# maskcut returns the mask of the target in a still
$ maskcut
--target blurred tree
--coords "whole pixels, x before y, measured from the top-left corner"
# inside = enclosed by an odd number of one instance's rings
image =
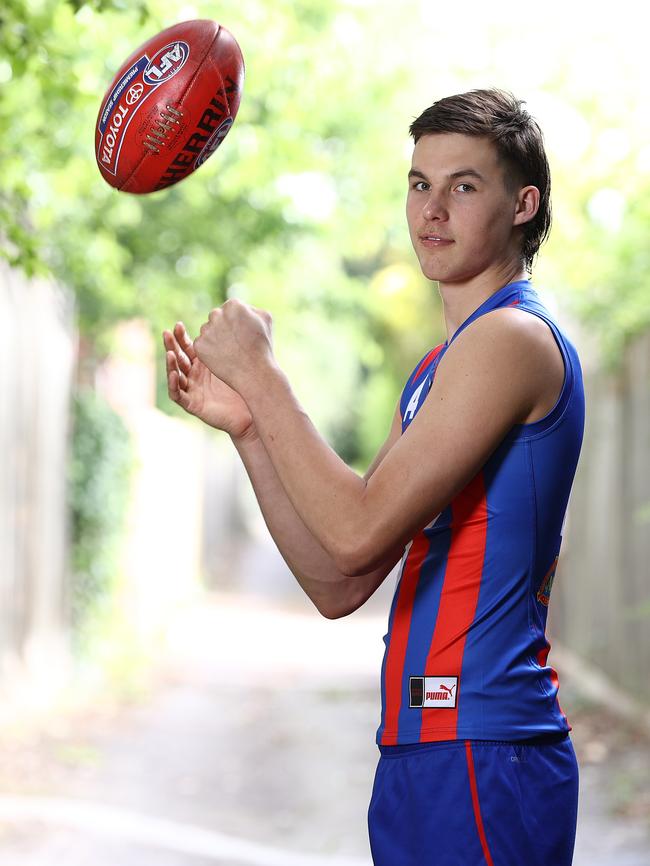
[[[445,335],[437,289],[422,279],[410,248],[403,217],[411,108],[425,91],[433,99],[476,82],[480,48],[514,36],[497,21],[479,33],[472,50],[459,51],[455,39],[443,38],[445,23],[438,15],[430,32],[421,24],[422,6],[413,0],[381,9],[363,0],[275,0],[244,0],[227,8],[223,22],[239,39],[246,61],[246,81],[240,114],[224,146],[196,175],[167,191],[141,197],[116,193],[103,182],[94,162],[94,123],[104,91],[125,56],[154,32],[183,18],[214,16],[212,4],[147,0],[5,0],[0,10],[0,228],[3,254],[27,270],[48,269],[77,292],[80,330],[98,358],[110,350],[110,328],[117,319],[143,315],[160,345],[158,380],[160,405],[175,413],[165,396],[161,331],[182,318],[194,335],[212,308],[232,294],[274,312],[277,353],[307,410],[345,459],[362,467],[386,435],[397,396],[415,360]],[[546,86],[576,103],[593,133],[594,146],[573,163],[553,162],[556,212],[554,235],[542,255],[540,273],[559,291],[567,291],[578,315],[588,322],[614,360],[629,336],[649,323],[646,227],[649,215],[642,192],[633,186],[634,146],[626,160],[598,161],[599,127],[616,125],[630,106],[619,100],[614,107],[569,92],[564,66]],[[621,189],[626,200],[621,223],[604,228],[597,220],[620,199]]]
[[[71,561],[71,593],[70,602],[75,652],[87,652],[91,640],[96,636],[98,621],[105,617],[113,601],[117,577],[120,573],[119,562],[130,493],[131,476],[137,462],[129,431],[121,417],[92,389],[82,388],[73,397],[73,432],[68,482],[68,499],[70,507],[72,552]]]
[[[403,349],[402,322],[370,298],[369,281],[398,255],[393,218],[402,208],[405,129],[386,134],[385,113],[404,81],[389,71],[368,76],[369,61],[359,50],[359,29],[350,18],[340,18],[342,3],[320,0],[298,8],[287,0],[270,5],[262,0],[245,0],[225,23],[240,40],[247,66],[244,100],[234,129],[220,152],[191,179],[166,191],[140,198],[114,192],[101,178],[94,162],[94,123],[103,93],[123,58],[154,32],[179,19],[168,3],[10,1],[0,12],[0,137],[15,144],[0,153],[0,234],[4,236],[4,255],[30,272],[46,268],[76,290],[80,329],[99,360],[110,350],[110,327],[117,319],[144,314],[156,335],[182,317],[194,334],[211,309],[232,293],[273,310],[279,351],[303,385],[302,399],[347,460],[365,460],[387,433],[382,423],[366,443],[340,415],[353,405],[363,418],[367,400],[389,423],[397,391],[411,361],[431,339],[422,333],[420,345]],[[438,294],[420,280],[414,298],[439,328]],[[305,365],[305,334],[315,351]],[[344,45],[340,35],[348,28],[357,38]],[[389,340],[400,350],[395,361]],[[378,388],[374,372],[384,379]]]
[[[552,166],[554,194],[554,222],[551,236],[543,257],[543,270],[558,296],[594,336],[599,347],[602,366],[611,370],[618,365],[625,345],[638,334],[650,328],[650,244],[647,237],[650,224],[650,185],[647,144],[644,152],[643,127],[625,123],[625,112],[634,114],[625,102],[603,105],[584,97],[576,97],[572,108],[585,127],[584,142],[576,149],[573,159],[555,160]]]

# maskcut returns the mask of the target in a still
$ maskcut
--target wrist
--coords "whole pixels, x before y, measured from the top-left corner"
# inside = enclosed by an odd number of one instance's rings
[[[249,406],[258,405],[265,402],[278,389],[288,385],[288,381],[282,369],[272,357],[270,360],[257,368],[255,375],[237,389]]]
[[[231,439],[233,443],[237,448],[259,441],[259,436],[254,421],[253,421],[240,433],[234,434],[230,432]]]

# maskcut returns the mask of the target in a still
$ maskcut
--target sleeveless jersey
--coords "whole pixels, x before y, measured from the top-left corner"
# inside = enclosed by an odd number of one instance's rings
[[[546,663],[550,647],[545,635],[549,598],[560,550],[565,513],[581,447],[584,424],[584,396],[581,367],[576,350],[551,317],[528,279],[509,283],[484,301],[457,330],[450,341],[480,316],[500,307],[515,306],[543,319],[550,328],[564,358],[564,383],[555,407],[541,420],[513,427],[474,478],[429,525],[422,529],[406,546],[389,617],[381,679],[382,713],[376,743],[390,745],[461,739],[518,740],[547,733],[572,730],[558,702],[558,674]],[[414,418],[431,388],[436,369],[448,346],[447,342],[427,353],[409,377],[401,397],[402,434]]]

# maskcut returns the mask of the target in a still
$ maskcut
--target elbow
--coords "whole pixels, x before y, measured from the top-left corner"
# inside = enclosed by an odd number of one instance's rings
[[[340,545],[334,560],[342,575],[348,578],[357,578],[368,574],[384,564],[387,558],[393,555],[398,546],[401,554],[403,545],[392,538],[390,532],[379,527],[372,527],[367,524],[358,525],[354,532],[349,533],[347,538],[341,540]]]
[[[335,565],[340,574],[346,578],[358,576],[360,559],[358,555],[358,551],[352,549],[348,550],[343,549],[332,556]]]
[[[329,620],[335,620],[347,616],[354,611],[353,609],[340,607],[338,608],[332,607],[330,608],[319,608],[319,613],[325,618]]]
[[[372,564],[368,552],[357,543],[339,552],[338,556],[335,557],[335,565],[344,577],[358,577],[368,573],[372,568]]]
[[[377,559],[377,533],[374,526],[374,521],[365,501],[365,483],[364,492],[358,508],[350,511],[345,519],[341,518],[332,523],[332,534],[329,539],[329,545],[325,545],[340,573],[347,578],[352,578],[367,574],[373,566],[369,562]]]
[[[329,620],[334,620],[342,618],[348,615],[354,611],[356,607],[350,604],[347,594],[342,597],[331,597],[327,599],[319,599],[318,602],[313,601],[320,615]]]
[[[379,568],[384,566],[390,560],[391,568],[399,561],[404,552],[404,542],[400,539],[392,540],[384,539],[382,543],[366,538],[363,545],[357,544],[339,557],[337,561],[337,566],[343,575],[349,578],[358,578],[369,574]]]

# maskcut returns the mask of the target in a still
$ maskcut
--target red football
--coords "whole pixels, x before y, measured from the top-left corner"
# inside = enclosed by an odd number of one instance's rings
[[[244,60],[236,40],[226,28],[211,20],[192,20],[174,25],[148,40],[124,62],[108,89],[97,118],[95,141],[96,159],[102,175],[110,185],[122,191],[143,194],[162,189],[180,181],[206,161],[221,143],[232,125],[239,107],[244,79]]]

